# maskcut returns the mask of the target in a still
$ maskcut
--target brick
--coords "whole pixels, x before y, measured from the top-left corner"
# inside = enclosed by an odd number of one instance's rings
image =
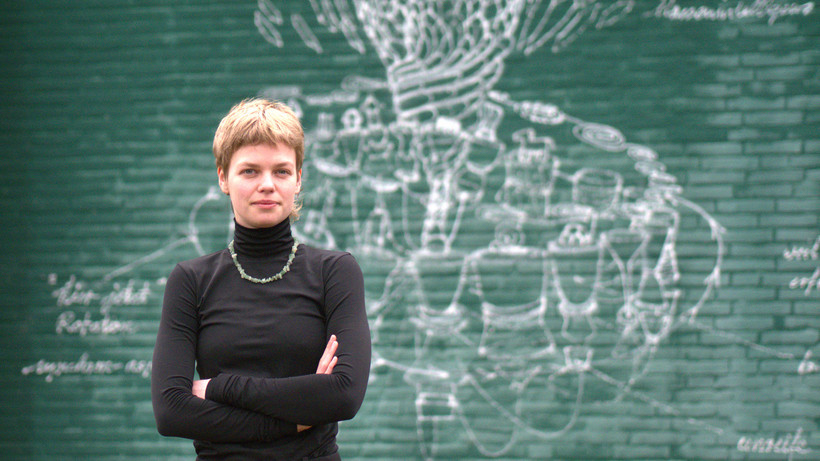
[[[746,181],[750,183],[764,183],[769,184],[779,182],[785,182],[792,183],[800,180],[804,177],[805,172],[799,170],[789,169],[772,169],[768,168],[755,171],[749,172]]]
[[[758,68],[755,73],[757,79],[764,81],[773,80],[778,81],[803,80],[810,76],[813,70],[810,66],[801,66],[797,65],[795,66],[787,66],[772,68]]]
[[[793,52],[784,54],[776,53],[745,53],[740,56],[740,61],[743,66],[763,67],[768,66],[775,66],[779,67],[797,64],[801,61],[801,55],[797,52]]]
[[[767,81],[757,78],[752,82],[748,83],[749,90],[754,94],[766,96],[781,96],[788,93],[786,82],[774,81]]]
[[[724,127],[739,126],[743,123],[743,114],[738,112],[736,113],[720,113],[706,115],[702,122],[712,126]]]
[[[714,83],[716,84],[697,84],[692,86],[692,90],[695,95],[699,97],[722,98],[737,96],[742,92],[738,85]]]
[[[735,318],[719,319],[716,323],[716,327],[720,330],[742,330],[747,331],[751,330],[756,331],[769,329],[773,327],[774,323],[771,318],[764,316],[746,316],[743,318]]]
[[[820,329],[820,317],[808,315],[804,316],[800,316],[792,315],[785,319],[783,323],[784,328],[791,329],[796,329],[811,328]]]
[[[776,206],[788,200],[778,200],[755,198],[751,198],[749,199],[737,199],[730,201],[718,202],[718,210],[725,213],[728,212],[746,211],[760,213],[773,212]]]
[[[683,154],[708,155],[736,155],[742,153],[742,145],[734,142],[719,142],[715,143],[694,143],[688,144]]]
[[[802,111],[789,111],[783,110],[781,111],[771,111],[747,112],[743,114],[743,123],[751,125],[794,125],[802,122],[804,117]]]
[[[764,332],[761,336],[761,344],[811,344],[816,343],[820,335],[817,330],[801,329],[803,330],[781,331],[770,331]]]
[[[802,95],[792,96],[786,98],[786,108],[792,109],[815,110],[820,109],[820,95],[816,94],[804,94]]]
[[[811,210],[812,208],[816,208],[816,206],[807,206],[806,199],[778,199],[776,203],[775,209],[779,212],[803,212]]]
[[[739,128],[731,129],[727,130],[727,139],[731,141],[742,141],[775,140],[782,139],[782,133],[778,130],[769,127],[764,129],[759,126],[753,127],[744,126]]]
[[[717,183],[721,184],[734,183],[741,183],[745,181],[746,174],[742,172],[726,172],[704,171],[696,170],[694,171],[687,172],[687,192],[691,192],[693,184],[704,184]],[[784,179],[784,181],[789,179]]]
[[[735,68],[737,69],[719,70],[715,72],[715,81],[723,83],[732,83],[753,81],[755,77],[755,72],[751,69]]]
[[[749,143],[744,146],[744,152],[755,155],[789,154],[796,154],[801,152],[801,141],[783,141],[759,142]]]
[[[781,97],[775,98],[767,98],[743,96],[735,99],[731,99],[727,101],[727,108],[731,110],[747,111],[770,110],[784,109],[786,106],[786,98]]]
[[[806,198],[809,207],[820,208],[819,204],[820,204],[820,187],[816,181],[808,180],[795,186],[794,190],[793,197],[799,197]]]
[[[742,170],[740,171],[753,170],[759,167],[760,160],[754,157],[734,156],[721,156],[719,157],[715,157],[703,158],[702,163],[703,167],[707,169],[714,170],[725,169],[730,171],[735,170]]]

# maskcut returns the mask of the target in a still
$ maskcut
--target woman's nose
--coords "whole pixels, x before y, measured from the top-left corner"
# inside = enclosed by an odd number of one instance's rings
[[[264,174],[261,178],[259,185],[259,189],[265,191],[271,191],[275,190],[275,184],[273,176],[270,174]]]

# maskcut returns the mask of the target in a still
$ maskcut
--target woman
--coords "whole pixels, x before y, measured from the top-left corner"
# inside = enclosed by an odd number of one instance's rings
[[[359,266],[349,253],[316,249],[294,241],[289,222],[299,216],[295,200],[301,188],[301,170],[304,154],[304,132],[295,114],[284,104],[253,98],[234,106],[221,122],[214,137],[214,150],[220,189],[230,197],[235,219],[234,240],[222,251],[177,264],[168,279],[153,360],[152,399],[159,434],[193,439],[198,459],[340,460],[336,439],[338,421],[353,418],[363,401],[370,367],[370,336],[364,305],[363,277]],[[200,380],[193,381],[195,364]]]

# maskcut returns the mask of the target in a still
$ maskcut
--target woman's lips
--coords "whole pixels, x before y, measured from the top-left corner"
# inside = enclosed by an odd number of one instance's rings
[[[272,208],[277,206],[278,202],[270,200],[261,200],[263,201],[259,201],[253,202],[253,205],[263,208]]]

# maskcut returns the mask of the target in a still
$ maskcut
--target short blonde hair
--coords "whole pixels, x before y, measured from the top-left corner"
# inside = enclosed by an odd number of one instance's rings
[[[285,145],[293,149],[295,153],[295,161],[297,170],[301,170],[304,159],[304,133],[300,121],[291,108],[280,102],[256,98],[250,98],[236,104],[221,121],[214,136],[213,149],[216,165],[227,174],[233,154],[241,147],[264,144],[275,145],[280,144]]]
[[[237,103],[221,121],[215,133],[213,144],[213,152],[217,168],[227,177],[231,159],[235,152],[243,147],[263,144],[288,146],[294,150],[296,169],[300,173],[304,159],[304,133],[300,121],[292,109],[283,103],[259,98],[250,98]],[[298,219],[302,204],[297,199],[290,216],[291,220]]]

